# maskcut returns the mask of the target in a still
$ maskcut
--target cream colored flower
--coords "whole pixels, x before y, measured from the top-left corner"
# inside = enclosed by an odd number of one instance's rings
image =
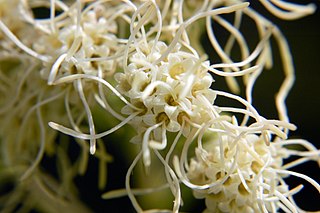
[[[190,121],[199,124],[208,122],[210,118],[207,114],[207,106],[204,106],[197,100],[199,95],[206,99],[208,103],[213,103],[215,98],[214,92],[210,89],[213,79],[206,69],[202,66],[203,62],[195,56],[187,52],[181,51],[178,45],[160,64],[153,64],[166,50],[167,46],[162,42],[149,42],[147,46],[139,47],[136,53],[129,57],[129,62],[128,69],[121,73],[116,73],[115,77],[118,83],[117,89],[132,102],[139,110],[133,109],[129,106],[124,106],[122,113],[129,115],[133,113],[139,113],[131,122],[134,128],[145,129],[142,142],[145,152],[148,153],[149,146],[159,149],[164,149],[166,146],[166,131],[173,132],[177,132],[181,130],[183,116],[188,117]],[[144,162],[146,166],[150,166],[150,161],[149,154],[144,155]],[[183,131],[186,135],[189,130],[185,129]]]
[[[307,160],[319,161],[319,151],[305,140],[288,140],[288,131],[296,129],[290,122],[286,111],[285,100],[294,80],[293,66],[289,48],[279,29],[242,0],[196,1],[192,0],[178,1],[128,1],[43,1],[0,1],[0,55],[13,72],[7,73],[0,66],[0,93],[4,98],[0,100],[1,129],[0,133],[3,161],[6,166],[22,165],[22,181],[28,177],[45,179],[37,167],[44,153],[54,154],[54,140],[57,133],[51,130],[46,124],[56,130],[74,137],[81,147],[83,154],[74,165],[78,173],[82,174],[86,171],[88,150],[101,160],[99,188],[105,185],[105,165],[111,158],[104,152],[103,143],[96,153],[96,141],[112,133],[127,124],[135,129],[136,135],[130,140],[140,145],[140,151],[129,168],[126,177],[126,190],[117,193],[128,195],[136,211],[143,212],[134,195],[157,191],[159,189],[131,190],[130,177],[138,161],[142,159],[147,171],[151,166],[152,153],[162,163],[167,183],[159,188],[169,188],[174,198],[172,212],[178,212],[182,202],[180,182],[193,191],[196,198],[205,200],[207,212],[275,212],[279,210],[295,212],[300,211],[291,198],[302,186],[291,189],[284,181],[285,176],[293,175],[305,179],[319,190],[320,185],[307,176],[287,170]],[[260,115],[252,104],[252,91],[256,81],[264,69],[272,66],[270,39],[271,35],[276,39],[284,64],[284,81],[275,100],[280,120],[269,120]],[[303,6],[281,1],[270,1],[260,0],[261,4],[274,15],[284,19],[295,19],[314,12],[313,4]],[[100,107],[120,122],[102,133],[96,133],[95,118],[92,108]],[[200,34],[206,29],[211,45],[222,61],[218,64],[210,64],[200,50]],[[258,41],[254,49],[250,49],[241,27],[242,21],[248,18],[253,21],[258,34]],[[69,166],[65,154],[69,150],[65,148],[56,154],[62,165],[63,184],[69,184],[74,176],[73,165]],[[225,77],[232,93],[210,88],[216,75]],[[231,34],[223,46],[214,30],[217,23]],[[41,19],[35,18],[32,10],[37,7],[47,8],[50,12],[49,18]],[[240,103],[242,107],[220,106],[216,100],[221,97]],[[245,98],[234,94],[240,91],[235,77],[243,77]],[[25,72],[17,72],[15,62],[32,66]],[[240,61],[236,62],[232,57],[235,45],[240,51]],[[284,164],[284,159],[297,154],[299,160]],[[298,145],[308,151],[291,150],[286,145]],[[234,22],[229,22],[223,14],[234,12]],[[169,212],[155,209],[149,212]],[[30,152],[22,152],[26,146]],[[90,140],[89,147],[84,140]]]
[[[253,134],[248,134],[240,138],[238,142],[236,138],[225,135],[222,135],[218,133],[203,144],[204,148],[195,148],[196,157],[191,160],[187,168],[187,177],[191,184],[189,188],[193,188],[195,197],[199,199],[205,199],[207,208],[205,212],[276,212],[281,209],[285,211],[296,212],[300,210],[293,201],[291,196],[300,190],[301,186],[291,189],[285,182],[283,178],[289,175],[294,175],[303,178],[320,190],[320,185],[306,176],[289,171],[287,165],[284,165],[283,160],[293,155],[309,156],[307,157],[301,157],[316,160],[319,158],[320,152],[308,142],[301,140],[291,140],[277,141],[272,143],[268,147],[263,137]],[[308,151],[294,151],[285,147],[291,144],[298,144],[304,147]]]

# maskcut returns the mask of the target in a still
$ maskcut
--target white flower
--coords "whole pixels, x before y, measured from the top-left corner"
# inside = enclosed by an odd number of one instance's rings
[[[277,27],[253,10],[243,0],[221,1],[144,1],[45,1],[0,1],[0,40],[1,56],[15,56],[23,61],[27,58],[42,68],[32,67],[26,72],[1,73],[0,93],[5,97],[0,102],[1,125],[0,136],[6,165],[15,165],[16,158],[29,166],[30,156],[37,155],[35,160],[23,175],[23,180],[35,170],[45,151],[51,152],[54,139],[45,123],[53,119],[48,126],[81,140],[90,140],[89,152],[94,154],[96,150],[96,140],[112,133],[126,124],[130,124],[137,132],[131,141],[140,145],[141,149],[126,174],[126,192],[138,213],[143,211],[135,199],[135,194],[149,193],[158,189],[130,190],[130,175],[141,157],[147,170],[151,165],[151,155],[155,154],[164,168],[167,184],[175,198],[172,212],[178,212],[181,204],[180,182],[192,189],[196,198],[204,199],[207,207],[206,212],[275,212],[279,210],[295,212],[299,210],[291,196],[301,190],[301,186],[290,189],[283,179],[291,174],[305,179],[319,190],[320,185],[307,176],[287,170],[307,160],[319,160],[319,151],[308,142],[301,140],[287,140],[289,130],[294,130],[295,126],[289,123],[285,105],[285,99],[293,83],[293,67],[288,45]],[[276,98],[276,104],[280,120],[268,120],[260,115],[252,105],[252,92],[255,82],[264,68],[272,67],[270,36],[274,36],[284,61],[284,81]],[[282,1],[261,1],[268,11],[283,19],[295,19],[314,12],[314,5],[299,6]],[[121,122],[106,131],[96,134],[94,117],[91,110],[97,104]],[[210,65],[199,53],[200,35],[206,29],[213,48],[223,63]],[[244,76],[245,98],[226,92],[210,88],[214,81],[210,73],[224,77],[234,93],[240,91],[234,77]],[[255,23],[260,41],[251,53],[240,24],[249,17]],[[215,23],[220,25],[231,34],[224,48],[220,45],[214,31]],[[105,163],[111,159],[100,148],[95,155],[102,160],[99,186],[104,186]],[[34,6],[50,9],[50,17],[41,20],[33,17]],[[243,107],[218,106],[216,100],[221,97],[239,102]],[[234,62],[232,58],[235,45],[239,49],[242,61]],[[81,174],[85,171],[87,156],[83,155],[79,164]],[[286,144],[295,144],[304,147],[307,151],[290,150]],[[285,164],[284,159],[296,154],[301,159]],[[233,23],[226,21],[224,14],[235,12]],[[19,155],[24,147],[28,147],[32,152]],[[172,159],[176,172],[171,168],[171,156],[174,152],[178,154]],[[54,122],[71,124],[72,128],[68,128]],[[194,149],[195,156],[190,159],[190,148]],[[239,126],[237,119],[238,114],[242,119]],[[84,142],[83,151],[87,152],[88,148]],[[31,117],[33,112],[37,114],[36,119]],[[36,131],[29,132],[28,126]],[[169,135],[175,137],[171,142]],[[40,139],[40,145],[34,144]]]
[[[122,47],[125,42],[117,37],[118,31],[118,22],[117,18],[121,19],[124,14],[131,12],[134,8],[132,5],[126,8],[129,4],[121,2],[119,4],[98,2],[96,3],[82,4],[79,0],[71,6],[65,5],[61,6],[64,12],[57,17],[42,21],[34,19],[33,21],[36,26],[43,31],[39,39],[35,41],[33,46],[35,50],[44,54],[53,56],[50,63],[45,63],[41,73],[42,77],[46,80],[48,84],[57,87],[68,85],[65,90],[75,90],[78,94],[80,102],[79,104],[83,106],[87,119],[89,135],[82,133],[78,125],[81,121],[79,118],[75,124],[73,116],[69,114],[72,129],[63,126],[54,122],[49,122],[51,127],[64,133],[80,138],[90,139],[90,153],[95,154],[96,139],[102,136],[96,134],[91,108],[97,103],[93,101],[95,99],[105,109],[116,117],[123,121],[123,117],[119,115],[113,110],[109,108],[103,96],[103,83],[114,89],[105,79],[113,75],[117,68],[118,64],[118,60],[121,56]],[[125,8],[114,14],[121,6],[122,4]],[[102,133],[102,135],[107,135],[109,131]],[[43,48],[43,46],[48,46],[48,48]],[[82,116],[82,120],[86,118]],[[124,125],[125,122],[119,125]]]
[[[290,190],[288,185],[283,181],[284,175],[295,175],[305,179],[315,186],[320,191],[319,184],[300,174],[292,173],[286,170],[286,165],[283,165],[283,160],[287,158],[292,154],[291,150],[284,147],[287,144],[297,143],[303,146],[309,150],[300,153],[308,153],[318,159],[320,152],[308,142],[291,140],[274,142],[267,146],[263,138],[253,134],[249,134],[243,137],[237,143],[234,137],[218,134],[204,143],[204,148],[196,148],[196,158],[192,159],[188,167],[187,176],[194,191],[195,197],[200,199],[205,198],[207,208],[205,212],[260,212],[265,211],[272,212],[287,208],[294,212],[298,211],[296,204],[292,202],[290,197],[298,191],[297,188]]]
[[[143,141],[145,152],[145,165],[149,167],[150,163],[148,147],[159,149],[164,149],[166,145],[166,131],[173,132],[177,132],[181,130],[183,120],[182,116],[188,118],[192,122],[199,124],[206,123],[210,118],[207,114],[207,106],[198,101],[198,96],[202,95],[211,105],[214,101],[215,95],[210,88],[213,81],[212,77],[202,65],[208,62],[203,62],[195,56],[187,52],[181,51],[179,45],[173,51],[169,53],[167,58],[158,64],[153,63],[166,51],[167,47],[164,42],[149,42],[147,46],[141,46],[129,59],[130,63],[123,73],[116,73],[115,78],[118,83],[117,88],[124,96],[128,97],[132,104],[138,107],[140,112],[131,122],[134,128],[139,129],[144,128],[146,133],[143,137]],[[124,106],[122,112],[129,115],[137,111],[129,106]],[[186,135],[189,131],[187,125],[183,131]]]

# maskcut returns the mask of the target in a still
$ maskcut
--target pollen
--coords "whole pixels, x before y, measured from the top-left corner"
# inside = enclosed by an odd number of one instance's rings
[[[156,116],[156,122],[159,123],[166,123],[164,124],[168,125],[170,120],[168,116],[167,117],[166,113],[162,112],[160,113]]]

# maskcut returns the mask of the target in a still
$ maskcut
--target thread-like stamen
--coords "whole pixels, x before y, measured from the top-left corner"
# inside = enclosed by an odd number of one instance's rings
[[[298,19],[307,15],[314,13],[315,9],[316,11],[316,7],[314,4],[310,4],[303,6],[299,6],[295,4],[286,3],[282,1],[277,1],[273,0],[270,2],[266,0],[261,0],[260,2],[271,12],[282,19],[287,20],[291,20]],[[280,7],[281,9],[279,9],[273,5],[274,4]],[[288,10],[290,11],[284,11],[283,9]]]
[[[50,62],[51,58],[48,56],[42,55],[36,52],[30,48],[28,47],[19,40],[9,29],[0,19],[0,28],[3,32],[15,45],[31,56],[40,60],[44,62]]]
[[[123,101],[124,103],[128,105],[132,108],[138,111],[140,110],[140,109],[136,107],[126,100],[126,98],[121,95],[110,83],[98,77],[86,74],[73,74],[75,75],[71,75],[64,77],[62,77],[56,80],[51,84],[56,85],[64,83],[69,83],[74,81],[78,79],[90,79],[98,82],[109,88],[115,95],[119,97],[119,99]]]
[[[84,94],[82,83],[80,78],[74,83],[77,85],[75,85],[80,98],[85,109],[85,110],[87,117],[89,128],[90,133],[91,137],[90,142],[90,153],[93,154],[95,153],[96,149],[95,129],[95,127],[92,115],[91,110]]]
[[[93,140],[97,139],[102,138],[114,132],[119,129],[123,126],[129,122],[136,116],[141,112],[137,112],[135,113],[134,113],[129,116],[117,125],[110,129],[104,132],[93,135],[82,133],[69,128],[63,126],[54,122],[49,122],[48,124],[50,127],[63,133],[74,137],[77,138],[85,140]]]
[[[35,169],[39,164],[44,154],[46,138],[46,133],[44,125],[43,120],[40,109],[40,107],[37,107],[37,117],[40,129],[40,145],[39,150],[35,159],[32,164],[24,173],[21,177],[20,180],[22,181],[29,177]],[[38,101],[37,105],[40,106],[41,99],[43,94],[41,94],[38,99]]]
[[[143,211],[136,199],[131,189],[130,182],[130,177],[132,173],[134,168],[139,160],[143,154],[144,153],[143,150],[141,150],[134,160],[130,166],[127,171],[125,183],[126,190],[128,194],[128,196],[133,206],[137,212],[143,212]]]

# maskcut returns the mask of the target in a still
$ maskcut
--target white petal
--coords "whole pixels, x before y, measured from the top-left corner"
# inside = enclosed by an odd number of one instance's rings
[[[171,132],[175,132],[179,131],[181,127],[179,123],[175,121],[171,120],[170,121],[166,128],[167,128],[167,130]]]
[[[143,118],[144,123],[148,125],[148,126],[152,126],[156,124],[155,117],[153,114],[146,114],[148,115],[144,115]]]

